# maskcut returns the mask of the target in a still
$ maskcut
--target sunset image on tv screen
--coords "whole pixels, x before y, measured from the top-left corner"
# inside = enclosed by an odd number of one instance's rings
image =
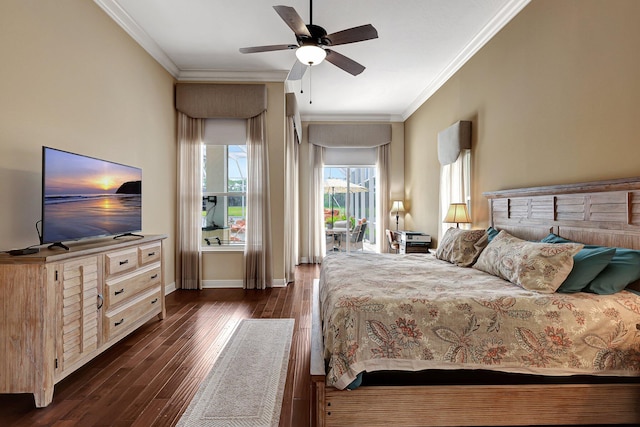
[[[142,176],[141,169],[45,147],[43,153],[43,243],[60,242],[67,240],[76,240],[81,238],[123,234],[141,230]]]

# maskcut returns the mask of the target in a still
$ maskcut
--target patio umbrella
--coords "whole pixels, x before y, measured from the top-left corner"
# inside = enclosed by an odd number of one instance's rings
[[[332,194],[339,193],[347,193],[347,181],[342,179],[329,178],[324,182],[325,193],[331,192]],[[365,192],[368,191],[367,188],[357,184],[349,183],[348,189],[349,193]]]
[[[331,193],[331,204],[332,224],[333,222],[333,205],[334,197],[335,193],[352,193],[365,192],[369,190],[365,187],[357,184],[348,183],[350,184],[348,186],[346,180],[334,178],[328,178],[324,184],[324,193]]]

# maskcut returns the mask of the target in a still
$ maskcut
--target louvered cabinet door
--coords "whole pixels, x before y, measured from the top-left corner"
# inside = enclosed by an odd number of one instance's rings
[[[61,362],[59,366],[63,371],[71,366],[85,355],[90,353],[98,348],[100,335],[101,301],[100,258],[96,256],[66,262],[61,265],[59,271],[61,275],[62,299],[62,313]]]

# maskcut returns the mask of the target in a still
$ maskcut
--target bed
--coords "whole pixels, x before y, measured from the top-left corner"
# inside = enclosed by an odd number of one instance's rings
[[[536,289],[521,287],[472,266],[461,267],[426,254],[364,256],[343,254],[325,258],[319,283],[314,284],[311,364],[313,424],[317,426],[382,425],[533,425],[640,424],[640,294],[630,288],[604,295],[588,292],[560,293],[545,288],[549,283],[536,281]],[[489,226],[502,232],[495,242],[513,237],[513,241],[536,241],[556,235],[562,242],[546,247],[571,259],[587,245],[640,249],[640,178],[484,193],[489,201]],[[487,267],[492,243],[481,247],[473,265]],[[373,372],[359,386],[362,371]]]

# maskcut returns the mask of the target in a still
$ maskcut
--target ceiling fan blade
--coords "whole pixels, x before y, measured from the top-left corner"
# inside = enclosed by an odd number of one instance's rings
[[[364,66],[349,58],[334,51],[325,48],[327,54],[325,59],[329,62],[347,72],[355,76],[360,74],[365,70]]]
[[[311,35],[307,28],[306,24],[293,7],[279,5],[273,7],[278,14],[293,31],[297,35],[303,35],[311,38]]]
[[[363,41],[378,38],[377,30],[372,25],[368,24],[330,34],[326,36],[331,42],[331,46],[339,45]]]
[[[240,48],[239,51],[242,53],[254,53],[272,51],[295,49],[299,46],[293,45],[281,44],[283,45],[274,45],[260,46]]]
[[[304,75],[305,74],[308,67],[308,65],[302,64],[300,61],[296,60],[291,69],[286,79],[286,80],[291,81],[301,80]]]

